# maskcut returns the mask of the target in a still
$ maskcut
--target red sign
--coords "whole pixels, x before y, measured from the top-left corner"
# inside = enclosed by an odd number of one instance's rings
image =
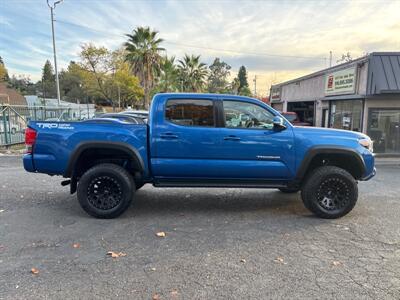
[[[328,82],[327,87],[328,89],[333,88],[333,86],[334,76],[332,75],[331,74],[328,78]]]

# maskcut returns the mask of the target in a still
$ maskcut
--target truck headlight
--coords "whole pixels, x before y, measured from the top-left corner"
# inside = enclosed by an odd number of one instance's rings
[[[366,148],[367,149],[372,153],[373,153],[373,141],[368,137],[364,138],[363,138],[359,140],[359,144]]]

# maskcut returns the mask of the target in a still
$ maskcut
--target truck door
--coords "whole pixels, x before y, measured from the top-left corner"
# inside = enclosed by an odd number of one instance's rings
[[[197,178],[214,177],[218,175],[217,159],[219,156],[218,151],[220,142],[218,133],[221,129],[217,127],[217,111],[215,105],[215,99],[210,97],[198,98],[183,97],[167,99],[159,104],[163,106],[158,108],[157,121],[153,122],[153,127],[151,131],[152,145],[151,163],[153,176],[157,179],[186,178]]]
[[[253,102],[243,101],[236,99],[224,99],[222,107],[224,126],[220,131],[220,146],[218,152],[225,168],[230,168],[229,177],[242,179],[261,179],[272,180],[287,179],[294,175],[294,142],[292,128],[289,127],[280,131],[272,125],[273,113],[263,106]]]

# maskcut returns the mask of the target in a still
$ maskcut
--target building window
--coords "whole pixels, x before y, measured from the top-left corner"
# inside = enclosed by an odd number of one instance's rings
[[[177,100],[168,100],[166,106],[166,119],[176,124],[186,126],[200,126],[211,127],[215,126],[214,117],[214,110],[213,101],[209,100],[202,100],[181,99]]]
[[[362,122],[363,100],[345,100],[343,101],[331,101],[330,127],[338,129],[342,129],[355,131],[362,132]]]
[[[368,129],[368,134],[374,142],[374,151],[377,153],[400,153],[400,109],[393,109],[369,108]]]

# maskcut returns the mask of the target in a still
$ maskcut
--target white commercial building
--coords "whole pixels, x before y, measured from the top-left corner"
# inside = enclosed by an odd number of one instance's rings
[[[279,111],[292,111],[297,113],[301,121],[308,122],[314,126],[329,127],[357,131],[366,133],[374,140],[376,153],[400,154],[400,52],[374,52],[364,57],[310,74],[302,77],[271,86],[270,101],[272,106]]]

